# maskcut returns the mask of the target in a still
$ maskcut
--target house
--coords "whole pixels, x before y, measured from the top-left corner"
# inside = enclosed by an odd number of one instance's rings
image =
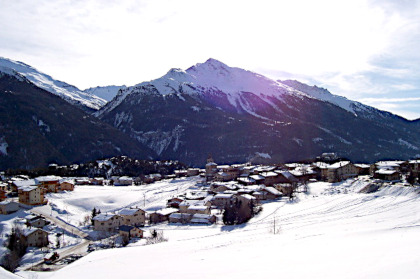
[[[283,184],[279,183],[281,184],[276,184],[274,185],[275,189],[282,193],[282,194],[286,196],[290,196],[293,192],[295,188],[293,185],[289,184]]]
[[[368,164],[354,164],[355,167],[357,171],[358,176],[359,175],[369,175],[370,173],[370,167],[372,167]]]
[[[173,213],[169,215],[169,223],[181,223],[186,224],[184,223],[189,223],[193,216],[192,214],[184,213]]]
[[[144,226],[146,218],[144,210],[137,208],[127,208],[120,210],[117,214],[122,217],[122,224],[126,225],[137,226]]]
[[[179,197],[175,197],[170,199],[167,201],[167,207],[179,208],[180,203],[184,201],[184,199]]]
[[[317,173],[308,165],[301,165],[292,170],[290,170],[290,173],[294,176],[301,182],[306,182],[310,180],[311,179],[316,179],[317,175]]]
[[[412,160],[410,161],[409,162],[409,168],[412,173],[418,176],[420,172],[420,160]]]
[[[54,192],[54,193],[58,192],[60,181],[62,178],[58,176],[54,176],[52,175],[50,176],[42,176],[35,178],[35,181],[38,186],[42,188],[43,188],[45,193]]]
[[[349,161],[340,161],[329,166],[328,169],[328,182],[332,183],[337,182],[339,182],[346,179],[357,176],[358,172],[355,166]]]
[[[196,204],[194,204],[189,206],[186,211],[186,213],[193,214],[209,214],[211,213],[210,206],[205,205],[200,203]]]
[[[213,180],[215,175],[217,172],[217,164],[215,163],[214,162],[212,158],[209,158],[205,167],[205,173],[206,181],[211,181]]]
[[[265,200],[272,200],[280,198],[282,195],[283,194],[276,189],[272,187],[266,187],[262,189],[261,190],[261,191],[263,194]]]
[[[179,212],[179,210],[175,208],[165,208],[149,214],[149,219],[150,223],[159,223],[164,222],[169,220],[169,216],[173,213],[175,213]]]
[[[133,183],[133,179],[131,177],[125,176],[121,176],[123,177],[119,177],[114,180],[114,186],[131,186]]]
[[[73,181],[67,180],[69,181],[64,181],[60,182],[59,189],[61,191],[74,191],[74,189],[75,183]]]
[[[245,194],[237,196],[237,199],[243,203],[244,204],[250,205],[251,204],[255,204],[257,201],[257,199],[253,196],[249,194]]]
[[[327,181],[328,179],[328,169],[330,165],[330,164],[323,162],[316,162],[312,164],[313,169],[317,174],[317,178],[318,180]]]
[[[263,172],[259,174],[263,177],[264,177],[264,181],[263,183],[267,186],[271,186],[277,183],[279,175],[278,174],[278,173],[271,171],[267,172]]]
[[[242,184],[243,185],[251,185],[256,184],[256,181],[250,177],[246,176],[241,176],[237,178],[238,183]]]
[[[375,170],[374,178],[380,179],[388,181],[393,181],[400,180],[401,176],[399,171],[392,169],[388,169],[382,168],[376,171]]]
[[[95,177],[93,178],[89,178],[90,184],[95,185],[104,185],[104,178],[100,177]]]
[[[144,230],[134,226],[125,225],[121,225],[119,228],[119,233],[120,235],[129,239],[134,237],[135,238],[142,238],[143,236]]]
[[[214,196],[211,202],[212,206],[215,206],[219,208],[223,208],[234,203],[236,200],[236,196],[233,194],[219,193]]]
[[[47,204],[48,200],[47,201],[44,197],[44,192],[43,188],[36,186],[26,186],[18,189],[19,203],[30,205],[38,205]]]
[[[225,182],[233,180],[233,177],[227,172],[219,172],[215,174],[214,178],[216,181]]]
[[[190,219],[190,223],[195,224],[214,224],[216,221],[216,217],[215,215],[205,214],[198,214],[198,213],[193,215],[191,221]]]
[[[218,193],[224,192],[228,190],[235,190],[238,188],[237,185],[231,182],[227,183],[220,183],[214,182],[210,185],[209,190],[209,192]]]
[[[19,210],[19,204],[13,201],[9,200],[8,201],[4,201],[0,202],[0,214],[10,214]]]
[[[99,231],[113,232],[116,231],[119,226],[122,225],[122,217],[119,216],[115,214],[109,213],[102,213],[98,215],[97,215],[92,219],[94,222],[94,230]]]
[[[174,170],[174,175],[175,173],[176,177],[183,177],[187,176],[187,170]]]
[[[36,183],[34,179],[25,180],[19,179],[21,180],[13,180],[10,185],[12,193],[18,193],[18,188],[28,186],[36,186]]]
[[[255,180],[255,184],[263,184],[265,179],[266,178],[262,176],[257,174],[253,174],[255,175],[250,175],[249,177],[254,180]]]
[[[192,177],[190,176],[195,176],[199,175],[200,170],[197,168],[188,168],[187,171],[187,176]]]
[[[21,236],[21,240],[30,247],[43,247],[48,246],[49,243],[48,238],[48,232],[45,231],[39,228],[31,227],[33,228],[27,228],[23,230],[23,234]]]
[[[43,217],[34,215],[29,215],[25,217],[26,221],[26,225],[29,227],[43,228],[45,226],[50,223]]]
[[[277,170],[275,171],[278,175],[278,176],[276,180],[276,183],[290,184],[291,185],[295,187],[296,187],[299,181],[292,173],[288,171],[283,171]]]
[[[87,177],[79,177],[75,179],[75,184],[78,185],[90,185],[91,183],[90,179]]]

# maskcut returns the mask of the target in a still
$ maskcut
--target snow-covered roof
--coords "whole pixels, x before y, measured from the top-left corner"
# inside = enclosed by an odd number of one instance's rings
[[[27,180],[17,180],[12,182],[15,186],[19,187],[28,186],[32,186],[36,185],[36,183],[34,179],[31,179]]]
[[[207,210],[208,208],[208,206],[197,204],[193,205],[192,205],[188,207],[188,209],[193,210]]]
[[[370,168],[370,165],[368,164],[354,164],[354,166],[361,168]]]
[[[144,211],[138,208],[125,208],[121,210],[117,213],[120,215],[133,215],[139,211]]]
[[[197,213],[193,215],[193,218],[205,219],[209,219],[214,215],[206,214]]]
[[[380,169],[376,171],[375,172],[375,173],[380,174],[387,175],[391,175],[397,173],[397,171],[396,170],[388,169],[382,168],[384,169]]]
[[[331,169],[337,169],[341,167],[343,167],[351,163],[349,162],[351,161],[341,161],[336,163],[335,163],[329,166],[328,168]]]
[[[329,169],[327,168],[331,165],[330,164],[323,162],[317,162],[313,163],[313,166],[317,167],[321,169]]]
[[[155,212],[162,215],[170,215],[170,214],[178,212],[179,210],[175,208],[165,208],[161,209]]]
[[[412,164],[420,164],[420,160],[410,160],[409,163]]]
[[[255,197],[251,195],[247,194],[244,194],[239,196],[249,200],[255,200]]]
[[[278,176],[278,174],[274,172],[268,171],[270,172],[262,172],[260,175],[266,178],[267,177],[274,177]]]
[[[38,189],[38,187],[36,186],[25,186],[21,187],[18,187],[18,189],[24,192],[28,192]]]
[[[23,235],[26,236],[26,237],[39,230],[47,233],[47,232],[39,228],[33,227],[29,228],[24,228],[22,231]]]
[[[107,221],[111,219],[117,215],[110,213],[102,213],[100,214],[95,216],[92,220],[99,221],[104,222],[102,221]]]
[[[250,175],[249,177],[257,181],[258,180],[263,180],[266,178],[260,175]]]
[[[274,195],[280,195],[283,194],[276,189],[272,187],[267,187],[262,190],[264,190]]]
[[[401,164],[405,162],[403,161],[380,161],[374,164],[379,168],[388,167],[400,167]]]
[[[62,177],[51,175],[49,176],[43,176],[37,177],[36,176],[35,181],[40,182],[57,181],[58,181],[62,179]]]
[[[176,212],[177,213],[173,213],[169,215],[170,218],[174,218],[179,219],[187,217],[191,217],[191,214],[186,213],[182,213]]]
[[[233,194],[220,193],[218,195],[217,193],[214,197],[216,200],[217,198],[224,199],[229,199],[233,197]]]
[[[217,164],[213,162],[210,162],[205,165],[207,166],[217,166]]]
[[[297,181],[297,179],[291,172],[287,171],[274,171],[277,173],[284,176],[286,178],[290,181]]]
[[[255,183],[256,181],[250,177],[241,177],[237,178],[237,181],[240,181],[246,183]]]

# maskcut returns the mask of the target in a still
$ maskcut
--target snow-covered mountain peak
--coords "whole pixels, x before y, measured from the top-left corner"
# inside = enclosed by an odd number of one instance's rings
[[[33,83],[37,86],[49,92],[59,96],[70,103],[96,110],[103,106],[106,102],[105,100],[89,93],[84,92],[80,90],[76,87],[67,83],[53,79],[52,77],[39,71],[31,66],[24,63],[11,60],[6,58],[0,57],[0,67],[7,68],[17,72]]]

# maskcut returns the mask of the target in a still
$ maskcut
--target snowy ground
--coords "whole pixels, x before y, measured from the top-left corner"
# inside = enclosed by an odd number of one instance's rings
[[[58,271],[50,273],[19,272],[19,275],[29,278],[36,276],[40,278],[151,278],[268,278],[284,276],[290,278],[418,278],[420,257],[420,245],[417,240],[420,230],[420,189],[411,187],[387,186],[375,193],[369,194],[356,193],[370,182],[362,180],[350,181],[334,184],[319,182],[310,184],[308,194],[301,193],[295,201],[285,199],[263,204],[264,210],[246,225],[232,227],[219,224],[210,226],[187,226],[164,224],[158,226],[168,238],[168,242],[144,246],[144,242],[131,244],[130,247],[96,251]],[[136,204],[138,198],[142,202],[142,193],[146,192],[146,209],[164,205],[164,200],[176,192],[176,185],[184,190],[196,182],[187,179],[173,183],[165,182],[154,185],[148,185],[142,190],[128,187],[129,195],[114,195],[122,189],[111,189],[113,195],[97,190],[92,198],[94,202],[79,202],[76,195],[87,198],[86,193],[91,187],[84,188],[83,195],[76,190],[70,199],[62,199],[71,214],[69,219],[77,221],[76,212],[82,208],[87,212],[94,203],[101,204],[101,210],[114,210],[129,204]],[[59,198],[51,200],[59,206]],[[103,199],[109,195],[110,199]]]

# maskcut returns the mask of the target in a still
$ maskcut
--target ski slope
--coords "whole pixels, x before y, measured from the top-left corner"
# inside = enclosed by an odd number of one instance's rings
[[[370,182],[363,180],[349,180],[342,183],[333,184],[320,182],[310,184],[308,193],[300,193],[293,202],[286,199],[264,203],[262,212],[247,224],[239,226],[224,226],[220,224],[209,226],[192,225],[188,226],[164,224],[158,226],[169,241],[155,245],[132,244],[130,247],[96,251],[58,271],[50,273],[35,273],[40,278],[249,278],[419,278],[420,245],[417,240],[420,230],[420,217],[419,188],[413,187],[387,186],[373,194],[359,194],[359,190]],[[18,273],[28,279],[34,273]]]

